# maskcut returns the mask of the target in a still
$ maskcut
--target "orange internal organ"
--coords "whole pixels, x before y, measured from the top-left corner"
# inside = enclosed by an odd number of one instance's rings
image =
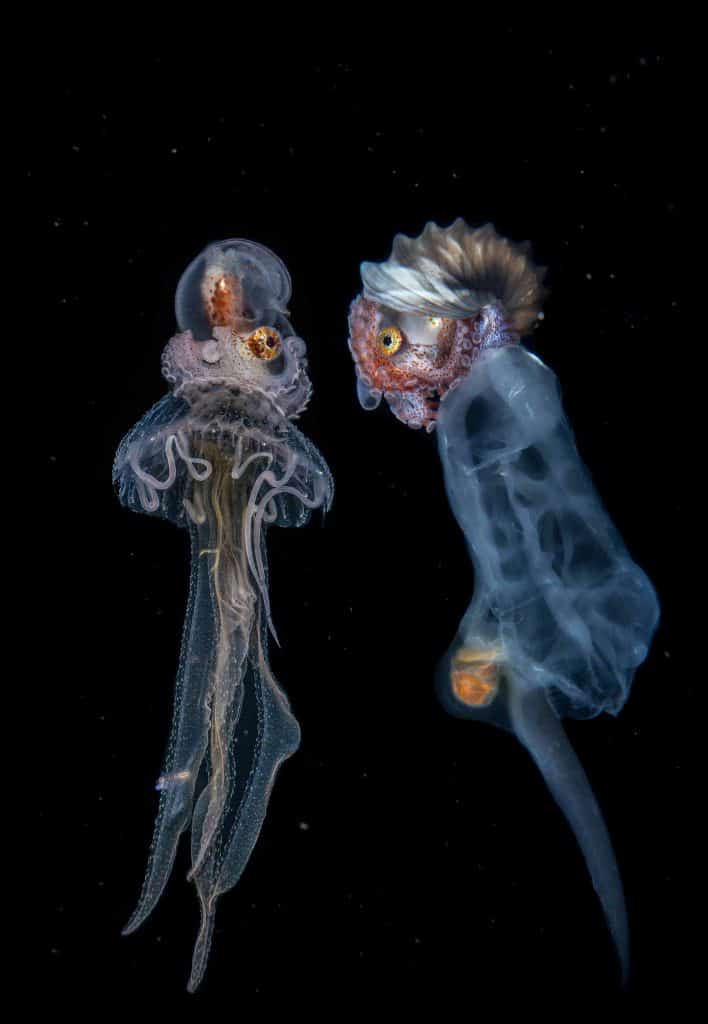
[[[242,309],[243,300],[241,283],[234,275],[222,272],[215,274],[209,271],[205,276],[203,284],[203,295],[206,313],[211,325],[221,327],[234,327],[237,321],[243,316]]]
[[[453,691],[458,700],[471,707],[483,707],[489,705],[495,698],[499,685],[498,651],[462,648],[454,656],[451,668],[451,682]]]

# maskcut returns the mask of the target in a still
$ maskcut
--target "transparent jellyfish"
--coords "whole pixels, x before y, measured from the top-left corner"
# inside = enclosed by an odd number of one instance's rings
[[[124,932],[133,932],[153,910],[171,873],[180,834],[190,828],[192,865],[189,877],[196,885],[201,907],[201,922],[188,988],[193,992],[202,980],[210,948],[217,898],[236,884],[257,841],[278,767],[299,746],[299,727],[270,668],[267,649],[268,631],[275,635],[269,604],[265,539],[268,526],[300,526],[315,508],[328,509],[333,495],[332,479],[323,458],[292,422],[306,406],[311,392],[303,340],[295,336],[288,320],[289,274],[281,260],[263,246],[239,238],[209,245],[185,271],[176,293],[176,315],[180,332],[169,341],[162,358],[163,373],[172,388],[127,435],[118,449],[113,474],[121,502],[130,509],[163,517],[190,531],[192,559],[190,589],[176,687],[172,727],[164,768],[156,786],[161,796],[143,892]]]

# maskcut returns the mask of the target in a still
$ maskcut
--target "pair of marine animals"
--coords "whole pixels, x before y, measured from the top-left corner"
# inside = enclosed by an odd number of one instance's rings
[[[553,371],[519,343],[539,319],[543,272],[532,264],[527,247],[511,244],[488,225],[473,230],[460,218],[446,229],[429,222],[418,239],[397,235],[388,261],[361,264],[363,290],[351,306],[348,329],[360,404],[373,410],[384,397],[396,417],[410,427],[436,431],[449,505],[466,539],[474,569],[475,593],[437,675],[438,692],[447,711],[510,729],[530,753],[577,838],[614,942],[624,982],[629,968],[629,940],[623,888],[607,829],[587,777],[562,728],[561,716],[588,717],[623,707],[636,669],[645,658],[658,620],[658,601],[649,579],[632,560],[597,495],[576,448]],[[333,481],[321,454],[293,424],[311,397],[304,342],[292,331],[287,306],[292,287],[286,267],[273,252],[248,240],[231,239],[210,245],[185,270],[176,293],[177,332],[163,352],[162,369],[171,389],[123,439],[115,459],[114,478],[122,504],[134,510],[162,516],[187,529],[191,539],[191,578],[169,745],[158,788],[159,807],[143,890],[125,932],[133,932],[152,912],[169,878],[181,832],[191,830],[191,878],[199,895],[201,918],[188,988],[194,992],[205,974],[218,897],[236,884],[256,843],[279,765],[299,747],[300,729],[268,663],[268,633],[275,633],[270,611],[265,540],[268,526],[302,526],[313,509],[330,507]]]

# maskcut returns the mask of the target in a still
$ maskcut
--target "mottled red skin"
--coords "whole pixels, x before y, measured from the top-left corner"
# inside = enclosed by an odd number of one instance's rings
[[[384,325],[384,308],[360,295],[352,304],[349,321],[351,350],[359,377],[370,390],[382,393],[394,414],[403,422],[414,428],[433,430],[440,401],[455,383],[467,375],[474,360],[485,343],[484,327],[488,319],[486,312],[469,319],[444,319],[438,332],[436,344],[417,345],[407,338],[398,352],[390,357],[382,352],[376,342],[378,333]]]

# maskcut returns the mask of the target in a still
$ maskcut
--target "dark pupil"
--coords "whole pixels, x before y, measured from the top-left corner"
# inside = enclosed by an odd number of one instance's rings
[[[384,337],[384,346],[389,347],[393,344],[394,340],[392,335],[388,334],[387,333]]]

